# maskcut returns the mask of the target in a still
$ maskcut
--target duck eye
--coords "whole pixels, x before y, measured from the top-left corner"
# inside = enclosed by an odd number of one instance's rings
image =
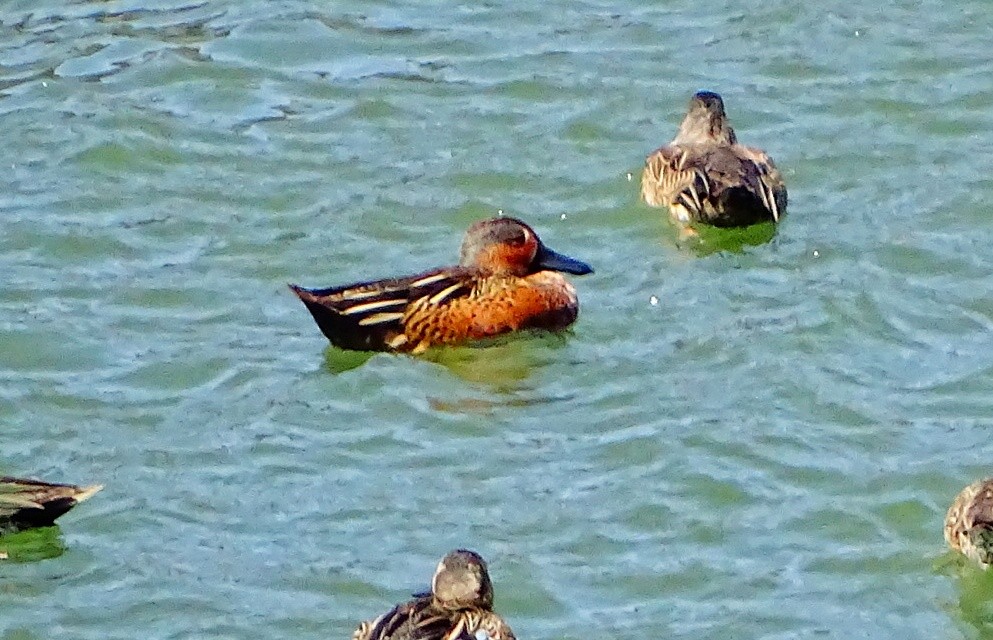
[[[512,246],[518,247],[522,246],[526,244],[528,239],[528,235],[526,231],[522,231],[521,233],[515,234],[509,241]]]

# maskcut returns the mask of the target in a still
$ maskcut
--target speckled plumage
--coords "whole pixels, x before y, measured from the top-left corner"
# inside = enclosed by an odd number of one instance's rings
[[[504,620],[492,610],[492,587],[485,562],[479,555],[467,550],[455,550],[442,559],[434,574],[431,591],[399,605],[374,620],[362,622],[352,635],[352,640],[484,640],[483,635],[491,640],[515,640],[514,634]]]
[[[970,484],[957,495],[947,513],[944,525],[944,537],[952,549],[959,551],[985,568],[993,564],[993,477]]]
[[[84,487],[8,477],[0,477],[0,533],[10,533],[29,528],[51,526],[57,518],[102,489],[100,485]]]
[[[432,606],[430,598],[420,598],[401,604],[375,620],[362,622],[353,633],[352,640],[482,640],[480,632],[491,640],[516,640],[513,632],[503,619],[493,611],[480,608],[468,608],[455,612],[442,612]]]
[[[673,219],[682,224],[694,222],[721,227],[739,227],[767,221],[777,222],[786,213],[787,193],[780,173],[770,157],[763,150],[738,144],[734,130],[728,122],[721,97],[712,92],[699,92],[691,99],[688,111],[674,140],[649,155],[642,174],[641,187],[642,199],[651,206],[668,208]]]
[[[529,226],[514,218],[497,218],[475,223],[467,232],[462,247],[459,265],[437,269],[413,276],[381,280],[324,289],[308,289],[294,285],[289,286],[304,303],[327,338],[336,346],[346,349],[421,352],[433,345],[453,344],[495,336],[523,329],[561,330],[574,322],[578,314],[578,300],[574,287],[558,271],[582,274],[593,272],[589,265],[548,250]]]

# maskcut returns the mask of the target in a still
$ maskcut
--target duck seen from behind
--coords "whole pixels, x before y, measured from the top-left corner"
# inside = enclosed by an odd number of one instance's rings
[[[742,227],[768,221],[777,222],[786,214],[787,192],[780,173],[769,156],[760,149],[739,144],[726,115],[722,98],[716,93],[701,91],[691,98],[688,110],[674,139],[648,156],[642,175],[641,186],[642,199],[650,206],[668,208],[671,216],[678,224],[700,223],[720,227]]]
[[[947,513],[944,525],[944,537],[951,548],[960,552],[984,568],[988,568],[993,562],[993,477],[970,484],[957,495]]]
[[[0,477],[0,534],[17,532],[25,529],[52,526],[55,520],[102,489],[101,485],[82,487],[66,484],[56,484],[33,480],[6,477]]]
[[[323,289],[308,289],[293,284],[289,286],[305,305],[326,337],[338,348],[367,351],[398,351],[420,353],[434,345],[448,345],[486,338],[524,329],[561,330],[573,323],[578,316],[578,299],[574,287],[560,272],[582,275],[594,272],[588,264],[555,252],[544,245],[531,227],[516,218],[502,217],[477,222],[467,230],[462,244],[458,266],[440,268],[412,276],[380,280]]]
[[[503,619],[493,611],[493,590],[485,560],[475,552],[459,548],[449,553],[439,562],[433,577],[430,592],[415,595],[413,599],[397,606],[374,620],[361,623],[353,633],[352,640],[481,640],[485,637],[491,640],[516,640],[513,632]]]

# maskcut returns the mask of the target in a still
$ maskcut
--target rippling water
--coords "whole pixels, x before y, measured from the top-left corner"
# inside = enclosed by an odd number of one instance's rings
[[[863,8],[843,2],[622,2],[474,3],[162,2],[155,3],[19,1],[0,6],[0,403],[2,472],[108,485],[104,492],[63,519],[61,529],[4,542],[12,558],[0,563],[0,638],[346,638],[357,620],[373,616],[425,584],[437,559],[452,546],[471,546],[490,560],[499,608],[522,638],[993,638],[993,581],[949,558],[940,539],[943,511],[962,485],[990,471],[993,370],[993,226],[988,207],[993,192],[993,12],[987,2],[895,2]],[[326,285],[420,270],[454,261],[464,227],[499,210],[530,220],[549,245],[594,264],[597,274],[575,280],[584,307],[573,332],[410,358],[378,355],[363,362],[331,350],[285,282]],[[702,88],[721,91],[742,141],[767,148],[784,171],[790,190],[790,212],[774,240],[736,252],[682,249],[660,214],[637,203],[636,177],[645,154],[671,137],[691,92]]]

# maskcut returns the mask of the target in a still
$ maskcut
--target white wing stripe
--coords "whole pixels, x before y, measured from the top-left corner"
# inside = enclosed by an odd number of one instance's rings
[[[344,315],[354,315],[389,307],[402,306],[407,304],[407,300],[405,299],[396,299],[382,300],[351,306],[340,312]]]
[[[388,313],[377,313],[362,319],[357,323],[361,326],[367,326],[377,324],[392,322],[403,318],[403,313],[392,312]]]
[[[427,276],[414,281],[409,284],[409,288],[416,288],[437,282],[448,277],[445,273],[436,274]]]
[[[456,283],[444,289],[428,299],[428,303],[432,305],[439,304],[453,293],[463,287],[463,283]]]
[[[362,291],[360,290],[346,291],[341,294],[341,300],[355,300],[369,298],[383,294],[383,290],[377,289],[372,290]]]

